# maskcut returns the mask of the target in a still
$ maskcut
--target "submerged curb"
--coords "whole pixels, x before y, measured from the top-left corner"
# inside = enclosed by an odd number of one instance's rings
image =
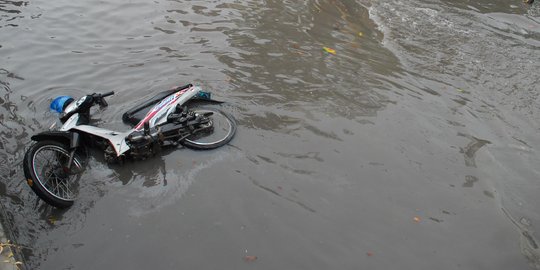
[[[5,246],[3,249],[2,253],[0,253],[0,270],[14,270],[21,269],[16,266],[16,261],[13,255],[14,251],[9,246]],[[4,228],[5,227],[0,224],[0,243],[2,244],[6,244],[8,243],[8,239],[6,237]]]
[[[19,270],[26,269],[22,263],[16,258],[20,258],[15,244],[7,237],[11,235],[7,229],[6,231],[5,221],[6,223],[6,214],[4,206],[0,202],[0,244],[1,248],[0,257],[0,270]]]

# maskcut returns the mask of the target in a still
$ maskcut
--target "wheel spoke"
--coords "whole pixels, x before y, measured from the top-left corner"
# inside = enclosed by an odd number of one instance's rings
[[[62,191],[62,194],[64,194],[64,197],[71,197],[71,193],[69,187],[69,178],[67,179],[62,179],[59,185],[59,187]]]
[[[46,182],[42,184],[45,186],[51,186],[49,185],[50,181],[50,180],[54,173],[52,172],[44,172],[46,173],[45,178],[46,178]]]
[[[77,183],[74,175],[64,171],[64,167],[68,164],[65,163],[69,160],[69,154],[66,149],[55,145],[45,145],[37,149],[33,156],[32,164],[34,172],[40,185],[51,195],[59,199],[71,201],[75,198],[74,186]],[[73,168],[79,173],[82,165],[78,159],[74,159],[72,165]]]

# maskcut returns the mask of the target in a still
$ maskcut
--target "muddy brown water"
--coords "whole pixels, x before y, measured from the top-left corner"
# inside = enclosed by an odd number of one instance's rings
[[[4,222],[29,269],[524,269],[540,269],[539,231],[540,227],[539,115],[540,11],[538,3],[529,6],[517,1],[370,0],[246,1],[22,1],[0,0],[0,177]],[[79,96],[96,91],[117,91],[108,108],[96,114],[101,126],[117,130],[128,129],[120,120],[123,112],[155,92],[189,82],[196,83],[228,103],[221,107],[238,119],[238,133],[230,145],[208,152],[178,149],[146,161],[108,167],[98,152],[93,155],[83,177],[80,199],[67,211],[54,210],[37,199],[25,182],[21,163],[31,135],[47,129],[55,116],[47,110],[51,98],[60,95]],[[324,46],[335,50],[335,54],[324,51]]]

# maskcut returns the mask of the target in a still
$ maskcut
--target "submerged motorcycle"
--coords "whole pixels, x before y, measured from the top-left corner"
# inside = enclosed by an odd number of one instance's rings
[[[90,109],[96,105],[103,107],[109,106],[104,97],[112,96],[115,92],[88,94],[76,100],[68,96],[58,97],[52,101],[50,108],[60,113],[61,127],[57,130],[45,131],[31,137],[34,142],[25,153],[23,164],[25,177],[29,186],[45,202],[58,208],[65,208],[71,206],[76,198],[79,182],[84,166],[83,157],[88,146],[101,148],[108,163],[123,163],[126,159],[143,160],[158,153],[162,147],[179,145],[198,150],[213,149],[227,144],[234,136],[237,124],[229,114],[213,108],[192,106],[200,101],[221,103],[210,98],[210,93],[201,91],[199,87],[189,84],[162,92],[126,112],[122,118],[125,123],[131,125],[132,129],[125,132],[118,132],[97,127],[91,124]]]

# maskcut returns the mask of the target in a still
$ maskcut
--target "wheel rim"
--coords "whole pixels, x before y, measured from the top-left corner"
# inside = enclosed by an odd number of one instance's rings
[[[76,198],[77,192],[77,172],[81,172],[82,166],[79,160],[75,158],[71,166],[71,170],[66,169],[65,166],[69,159],[69,153],[61,147],[53,145],[45,145],[37,150],[34,154],[32,160],[32,165],[34,173],[40,185],[51,195],[58,199],[66,201],[72,201]]]
[[[209,112],[213,113],[210,117],[210,122],[203,127],[208,129],[206,130],[192,135],[186,138],[185,140],[194,144],[201,145],[211,145],[218,144],[222,142],[227,139],[232,131],[233,127],[231,120],[224,115],[215,110],[203,109],[198,109],[194,111],[197,114],[203,114]]]

